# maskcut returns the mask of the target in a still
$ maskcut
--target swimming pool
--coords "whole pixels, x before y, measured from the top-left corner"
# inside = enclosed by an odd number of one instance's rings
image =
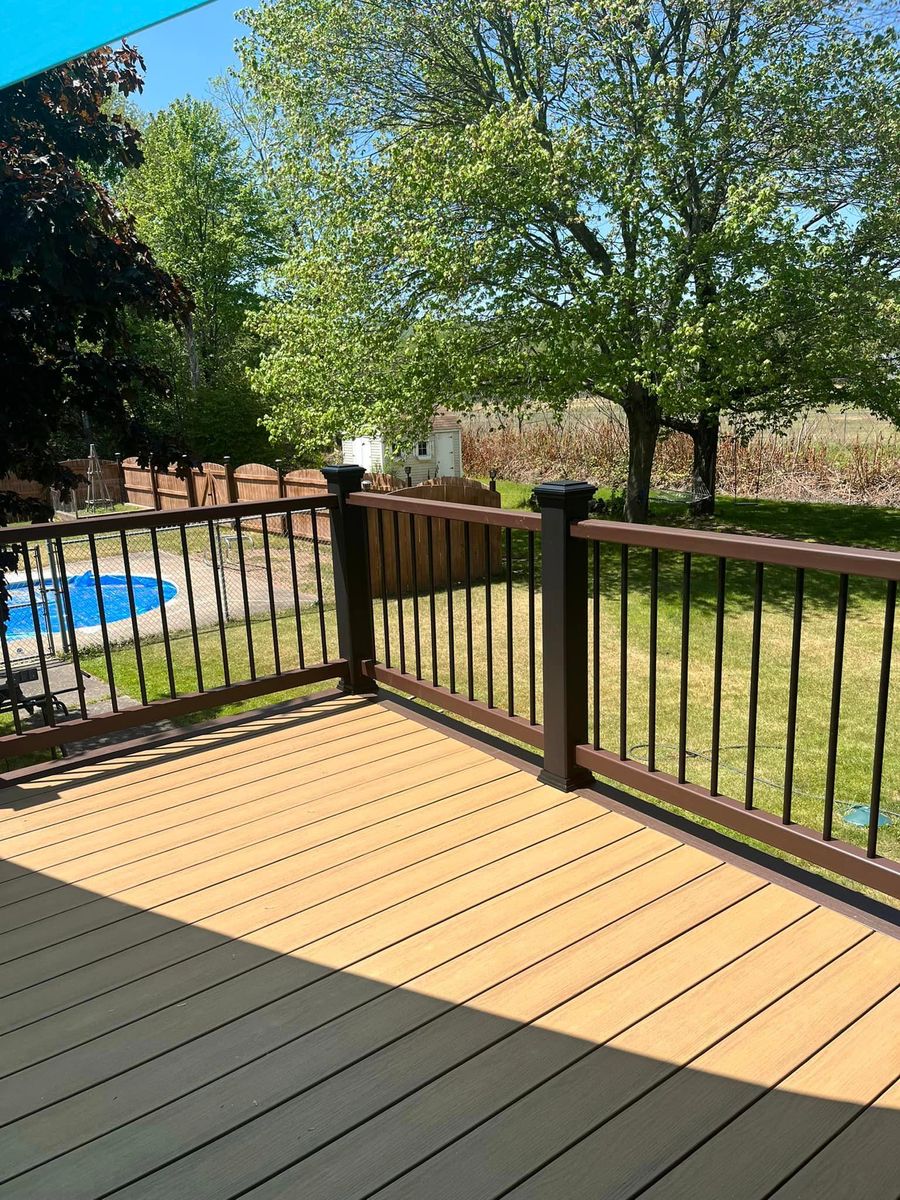
[[[100,626],[100,618],[96,581],[93,572],[88,571],[68,578],[68,584],[73,620],[76,630]],[[9,583],[10,616],[6,634],[9,640],[35,636],[34,611],[30,600],[29,589],[25,580]],[[103,574],[98,577],[105,619],[108,624],[130,617],[132,612],[127,576],[119,574]],[[131,581],[135,615],[140,615],[158,609],[160,605],[160,585],[155,577],[133,575]],[[61,631],[59,606],[51,578],[43,580],[46,587],[51,631],[57,633]],[[37,579],[35,585],[40,632],[47,633],[47,617]],[[171,581],[163,580],[161,586],[164,604],[177,595],[178,588]]]

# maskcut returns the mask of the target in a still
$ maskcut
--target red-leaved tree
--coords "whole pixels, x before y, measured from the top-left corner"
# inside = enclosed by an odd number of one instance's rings
[[[149,249],[137,238],[131,219],[117,207],[103,181],[141,163],[140,134],[114,104],[142,88],[143,61],[134,47],[104,48],[0,91],[0,498],[0,524],[47,517],[46,507],[3,490],[2,478],[10,473],[64,490],[74,482],[58,462],[58,432],[82,419],[121,431],[126,444],[159,461],[172,459],[172,447],[150,446],[142,436],[135,398],[166,392],[168,380],[137,357],[128,331],[136,316],[181,322],[191,309],[191,298],[178,280],[157,266]],[[0,622],[6,618],[3,572],[16,566],[13,554],[0,556]]]

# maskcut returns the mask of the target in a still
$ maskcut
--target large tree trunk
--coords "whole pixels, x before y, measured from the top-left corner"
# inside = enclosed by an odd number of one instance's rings
[[[694,515],[713,515],[715,508],[718,444],[719,440],[719,409],[711,409],[701,412],[692,430],[693,451],[692,481],[694,496],[691,505],[691,510]]]
[[[195,396],[200,386],[200,371],[196,337],[191,314],[187,313],[184,319],[184,334],[191,386]]]
[[[655,398],[646,392],[640,385],[634,384],[629,387],[623,406],[626,414],[629,440],[629,455],[625,502],[625,519],[630,522],[647,523],[649,515],[649,495],[654,455],[660,427],[660,410]]]

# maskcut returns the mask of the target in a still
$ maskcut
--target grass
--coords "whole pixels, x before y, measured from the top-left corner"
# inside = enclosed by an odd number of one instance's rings
[[[502,572],[490,587],[490,625],[485,583],[476,584],[471,595],[473,655],[469,658],[465,626],[465,588],[452,588],[453,623],[448,622],[448,595],[440,588],[434,598],[438,682],[447,685],[452,646],[457,691],[475,698],[529,716],[529,593],[527,577],[527,534],[515,532],[510,589]],[[884,615],[884,584],[859,580],[851,582],[840,727],[835,832],[842,839],[864,846],[867,831],[842,820],[852,805],[868,805]],[[837,578],[811,571],[806,576],[794,787],[794,820],[821,828],[830,711]],[[758,807],[781,813],[794,593],[793,571],[767,567],[765,575],[754,800]],[[746,784],[753,583],[753,564],[730,563],[724,649],[720,790],[742,800]],[[724,500],[714,523],[716,527],[900,549],[900,512],[766,501],[743,504]],[[692,562],[689,646],[688,780],[704,785],[709,782],[716,574],[715,560],[699,557]],[[675,772],[678,739],[683,563],[680,554],[660,553],[657,691],[657,763],[663,770]],[[648,735],[649,552],[632,548],[628,557],[626,751],[632,758],[646,760]],[[600,743],[607,749],[620,749],[621,551],[610,544],[600,550]],[[407,670],[416,671],[416,627],[412,597],[387,600],[387,625],[380,598],[373,605],[378,659],[386,660],[385,628],[390,642],[392,664],[398,666],[402,630]],[[890,721],[881,804],[893,822],[879,833],[879,849],[900,858],[900,724]],[[169,695],[164,646],[152,641],[141,649],[149,698]],[[198,636],[204,686],[225,683],[219,632],[210,628]],[[194,648],[189,636],[170,640],[178,690],[197,689]],[[243,622],[226,626],[226,647],[233,680],[250,677],[247,637]],[[121,645],[112,652],[116,687],[134,697],[139,695],[134,647]],[[258,619],[251,622],[257,674],[275,670],[272,622]],[[275,623],[283,667],[299,666],[294,612],[283,612]],[[322,659],[320,611],[311,605],[302,611],[301,628],[307,663]],[[418,652],[421,674],[431,680],[430,597],[419,597]],[[541,722],[540,597],[540,541],[537,537],[535,620],[538,644],[535,660],[535,717]],[[900,639],[895,640],[889,713],[897,713],[900,696]],[[505,508],[525,506],[530,487],[500,483]],[[328,653],[338,654],[334,610],[329,598],[322,613]],[[296,690],[217,710],[235,712],[298,694]],[[106,667],[101,654],[83,655],[85,669],[105,679]],[[508,663],[512,662],[513,692],[508,689]],[[276,563],[282,550],[273,538]]]
[[[200,690],[193,641],[188,634],[177,634],[170,639],[169,645],[177,694]],[[143,643],[141,657],[148,700],[169,698],[169,683],[165,647],[161,640]],[[177,723],[187,725],[218,715],[238,713],[318,691],[327,684],[317,683],[179,717]],[[206,629],[197,636],[203,686],[207,689],[223,686],[226,681],[219,629]],[[231,680],[236,683],[250,678],[250,657],[246,627],[242,621],[229,623],[225,628],[226,649]],[[257,677],[275,673],[275,640],[270,619],[255,618],[249,625]],[[112,655],[114,680],[118,690],[133,697],[140,696],[140,684],[134,648],[129,645],[115,648]],[[282,670],[293,669],[300,665],[294,612],[279,614],[275,622]],[[319,610],[308,606],[300,617],[306,664],[323,661]],[[327,656],[338,658],[337,637],[333,605],[324,611]],[[82,655],[82,665],[89,673],[108,681],[108,673],[103,655],[94,652]]]

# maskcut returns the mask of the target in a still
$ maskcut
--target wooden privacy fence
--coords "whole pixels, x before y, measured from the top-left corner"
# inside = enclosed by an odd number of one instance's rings
[[[159,510],[171,510],[252,500],[295,499],[322,492],[326,485],[321,471],[304,469],[288,472],[259,463],[251,463],[233,467],[227,457],[222,464],[205,462],[195,467],[186,463],[165,471],[140,465],[134,457],[122,461],[122,474],[124,498],[127,503]]]
[[[373,595],[397,594],[399,565],[399,588],[409,593],[418,579],[433,569],[436,586],[465,581],[467,570],[471,579],[484,579],[489,559],[491,574],[497,571],[501,556],[499,528],[492,529],[488,539],[469,537],[466,527],[458,522],[449,523],[429,548],[428,531],[424,520],[401,517],[385,522],[374,509],[369,515],[369,535],[371,584]],[[133,457],[122,462],[125,495],[129,503],[166,510],[237,502],[303,498],[323,492],[327,484],[321,471],[307,468],[288,472],[256,462],[233,468],[228,461],[163,471],[140,466]],[[372,491],[383,493],[402,491],[403,496],[440,502],[500,508],[500,495],[475,480],[460,478],[435,479],[409,489],[387,475],[379,475],[368,480]],[[290,518],[295,536],[312,537],[312,515],[303,509],[278,519],[283,523]],[[323,543],[331,539],[328,522],[318,522],[318,534]]]
[[[50,505],[52,498],[50,487],[30,480],[22,480],[13,474],[0,478],[0,491],[8,491],[24,498],[42,501]],[[119,463],[114,460],[101,460],[102,476],[111,501],[115,503],[125,502],[125,492]],[[86,477],[90,460],[83,458],[72,460],[66,460],[60,464],[80,477]],[[73,498],[78,509],[84,507],[88,498],[89,482],[84,478],[73,490]]]
[[[471,579],[484,579],[488,573],[496,574],[501,564],[501,529],[485,526],[483,536],[471,536],[469,526],[456,521],[440,522],[436,531],[425,518],[395,511],[391,513],[372,508],[368,514],[368,529],[371,589],[374,595],[410,593],[426,582],[438,587]],[[461,479],[432,481],[397,492],[405,498],[496,508],[500,508],[500,496],[477,481]]]

